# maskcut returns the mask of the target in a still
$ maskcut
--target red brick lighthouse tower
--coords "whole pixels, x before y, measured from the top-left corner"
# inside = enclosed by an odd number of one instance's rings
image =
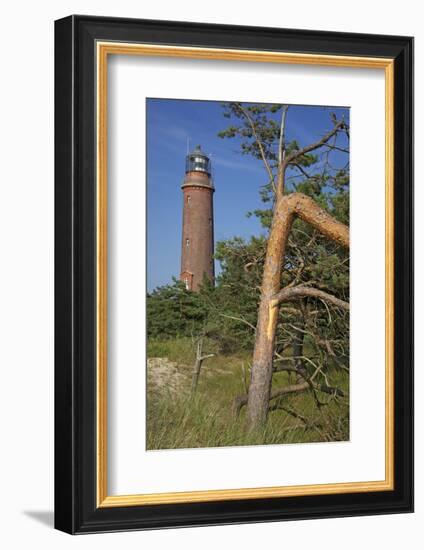
[[[183,197],[183,218],[182,239],[181,272],[180,278],[185,284],[188,290],[198,291],[205,275],[210,281],[214,282],[214,259],[213,198],[214,188],[211,176],[211,165],[210,160],[202,151],[198,145],[193,152],[188,154],[186,158],[186,164],[185,177],[182,185]]]

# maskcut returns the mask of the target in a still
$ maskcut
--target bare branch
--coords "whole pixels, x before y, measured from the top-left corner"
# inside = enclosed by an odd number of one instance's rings
[[[211,353],[213,354],[208,354],[200,357],[200,361],[204,361],[204,360],[215,356],[215,354]]]
[[[293,163],[295,162],[291,163],[301,172],[301,174],[309,179],[311,178],[310,174],[307,173],[302,166],[297,163]]]
[[[291,163],[296,159],[302,156],[319,148],[323,145],[327,143],[331,137],[337,133],[337,132],[345,127],[345,122],[342,120],[335,125],[331,131],[326,134],[319,140],[299,150],[294,152],[285,159],[284,163],[287,165]]]
[[[296,192],[286,196],[282,200],[287,200],[290,208],[291,212],[320,231],[325,236],[345,247],[349,249],[349,227],[336,220],[336,219],[323,209],[311,198],[301,193]]]
[[[339,147],[335,145],[326,144],[326,147],[331,150],[334,150],[345,153],[349,153],[349,150],[344,148]]]
[[[311,377],[308,381],[290,385],[272,391],[270,395],[270,400],[272,400],[282,396],[294,393],[299,393],[311,389],[320,391],[324,393],[336,396],[345,397],[344,391],[336,387],[325,386],[321,384],[312,383]],[[237,395],[233,402],[233,414],[236,418],[239,415],[240,411],[247,403],[247,394]]]
[[[284,164],[285,154],[285,127],[286,117],[289,105],[283,106],[281,119],[279,140],[278,163],[277,188],[277,192],[279,196],[283,195],[284,191],[284,176],[285,168]]]
[[[256,327],[252,324],[243,318],[241,318],[225,314],[221,313],[219,313],[220,316],[231,319],[237,321],[241,322],[247,325],[255,331],[256,331]]]
[[[254,136],[260,152],[263,162],[268,173],[270,179],[270,183],[272,184],[275,194],[276,193],[276,189],[274,180],[274,176],[271,169],[266,157],[264,149],[261,141],[256,130],[256,127],[253,120],[246,109],[240,104],[237,104],[237,106],[250,125],[252,132]]]
[[[271,303],[274,307],[283,302],[299,299],[305,297],[312,297],[317,298],[346,310],[350,309],[349,303],[321,290],[301,285],[293,287],[287,287],[283,289],[274,296]]]

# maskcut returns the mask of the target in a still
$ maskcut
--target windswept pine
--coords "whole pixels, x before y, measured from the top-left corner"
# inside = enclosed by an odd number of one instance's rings
[[[254,103],[169,100],[151,100],[152,120],[159,119],[191,138],[194,128],[202,127],[202,147],[188,148],[185,171],[181,154],[183,207],[167,204],[164,194],[155,204],[155,165],[148,179],[148,195],[154,208],[148,215],[148,241],[156,245],[148,255],[147,334],[147,449],[348,440],[349,436],[349,109]],[[159,217],[167,223],[171,212],[181,230],[181,256],[174,255],[173,240],[156,222]],[[148,147],[152,146],[163,127],[148,126]],[[178,185],[172,168],[168,177]],[[161,273],[161,284],[156,284],[156,273]],[[215,191],[215,211],[211,202]],[[214,228],[218,239],[214,244]]]

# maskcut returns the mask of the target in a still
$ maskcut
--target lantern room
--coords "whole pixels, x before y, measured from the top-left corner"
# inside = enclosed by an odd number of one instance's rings
[[[193,172],[202,172],[211,175],[211,165],[210,160],[207,156],[201,149],[200,145],[197,145],[193,152],[188,154],[186,158],[186,173]]]

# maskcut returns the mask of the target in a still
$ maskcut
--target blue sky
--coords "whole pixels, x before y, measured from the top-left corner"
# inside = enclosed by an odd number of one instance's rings
[[[260,187],[267,182],[267,176],[263,165],[260,161],[240,153],[239,142],[235,139],[222,139],[217,136],[218,132],[226,128],[231,121],[223,116],[222,102],[162,99],[148,99],[146,103],[147,125],[147,286],[149,291],[158,286],[170,283],[173,276],[178,277],[180,268],[182,209],[182,195],[181,186],[184,174],[188,138],[191,150],[199,143],[204,152],[211,157],[215,188],[214,200],[215,242],[237,236],[247,238],[264,232],[256,218],[246,216],[248,211],[263,207],[259,194]],[[339,118],[343,114],[348,119],[348,109],[307,106],[290,106],[287,114],[286,125],[287,142],[295,138],[302,147],[315,141],[332,128],[330,113],[334,111]],[[338,155],[333,153],[336,163]],[[219,264],[215,269],[219,273]]]

